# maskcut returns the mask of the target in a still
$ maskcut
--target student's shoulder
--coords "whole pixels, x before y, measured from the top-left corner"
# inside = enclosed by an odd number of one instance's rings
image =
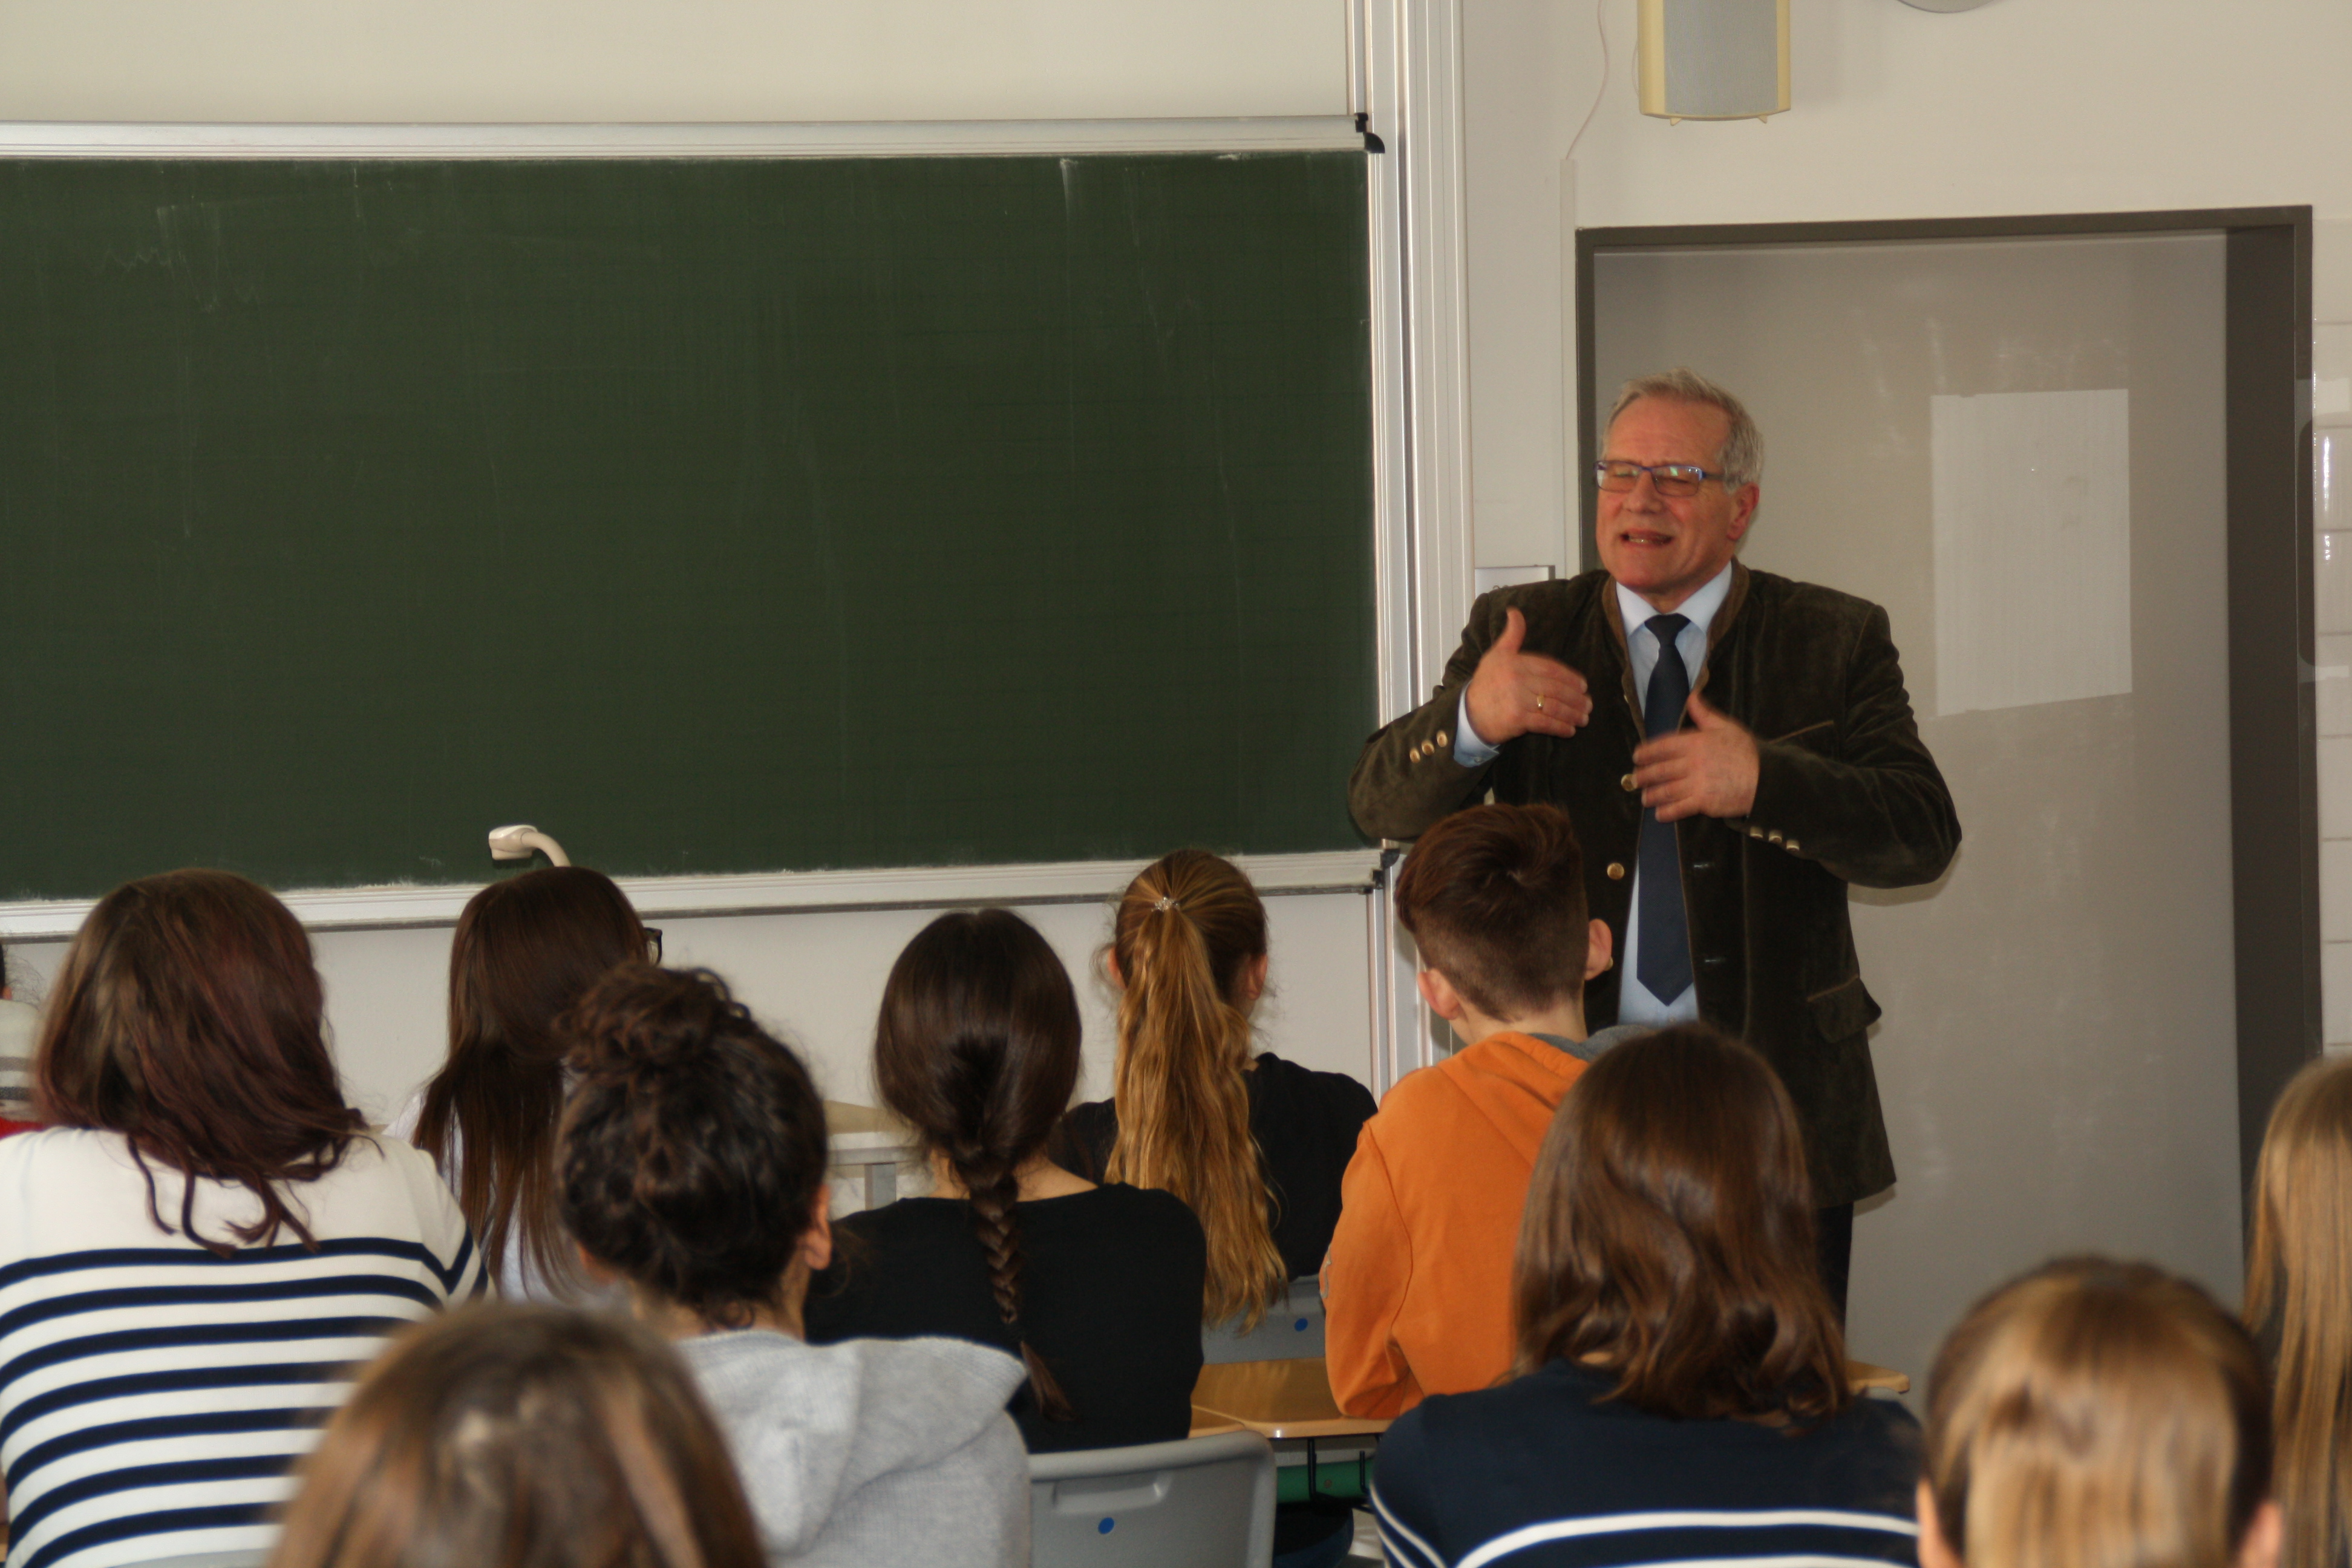
[[[1087,1192],[1045,1201],[1047,1205],[1065,1205],[1053,1212],[1087,1226],[1115,1235],[1134,1231],[1154,1234],[1202,1235],[1202,1226],[1191,1207],[1170,1192],[1117,1183],[1105,1183]]]
[[[1360,1122],[1373,1113],[1377,1106],[1369,1089],[1348,1073],[1312,1069],[1265,1050],[1254,1058],[1253,1072],[1259,1076],[1263,1092],[1293,1104],[1307,1105]]]

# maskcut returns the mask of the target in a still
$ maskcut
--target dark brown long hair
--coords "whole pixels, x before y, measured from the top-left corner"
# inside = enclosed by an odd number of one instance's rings
[[[33,1075],[40,1117],[52,1124],[123,1134],[148,1183],[151,1215],[166,1234],[150,1160],[184,1175],[178,1231],[224,1257],[236,1250],[230,1242],[198,1236],[193,1226],[195,1177],[245,1185],[262,1204],[258,1220],[229,1230],[238,1243],[267,1245],[283,1227],[315,1249],[315,1240],[278,1185],[318,1178],[339,1164],[363,1120],[344,1100],[322,1031],[323,995],[307,935],[286,907],[258,885],[225,871],[188,868],[126,883],[100,900],[77,934],[58,974],[36,1047]]]
[[[2267,1377],[2251,1336],[2200,1288],[2147,1265],[2079,1257],[2057,1261],[1994,1290],[1970,1309],[1939,1351],[1928,1384],[1924,1477],[1945,1543],[1971,1568],[2231,1568],[2272,1487],[2273,1437]]]
[[[724,1439],[672,1349],[622,1317],[548,1306],[484,1302],[457,1310],[402,1333],[367,1370],[300,1470],[300,1489],[288,1509],[268,1568],[762,1568],[758,1531]]]
[[[1253,1033],[1242,988],[1253,964],[1267,953],[1265,908],[1245,876],[1230,862],[1205,851],[1189,848],[1161,858],[1133,879],[1116,909],[1112,946],[1121,981],[1113,1084],[1118,1130],[1104,1174],[1108,1180],[1169,1191],[1195,1210],[1209,1242],[1202,1317],[1213,1323],[1240,1318],[1244,1330],[1255,1328],[1284,1285],[1286,1273],[1269,1228],[1269,1196],[1260,1153],[1250,1131],[1247,1084]]]
[[[1780,1415],[1807,1422],[1836,1414],[1850,1403],[1841,1331],[1819,1277],[1806,1163],[1792,1104],[1771,1068],[1751,1049],[1704,1026],[1682,1026],[1618,1046],[1592,1064],[1560,1104],[1538,1159],[1526,1200],[1514,1285],[1519,1373],[1564,1358],[1594,1366],[1616,1380],[1610,1396],[1658,1415],[1697,1419]]]
[[[558,1023],[580,1075],[562,1122],[559,1181],[562,1215],[572,1235],[601,1262],[716,1327],[744,1327],[758,1306],[781,1307],[787,1270],[807,1229],[826,1167],[827,1135],[821,1097],[801,1059],[759,1027],[717,976],[637,964],[614,971]]]
[[[468,902],[457,921],[451,953],[448,1060],[427,1086],[413,1141],[436,1160],[481,1245],[490,1276],[500,1279],[513,1256],[527,1258],[543,1279],[561,1289],[576,1284],[577,1271],[557,1222],[553,1175],[555,1133],[564,1091],[562,1053],[553,1023],[597,981],[620,964],[646,960],[647,937],[635,911],[611,879],[583,867],[541,868],[486,887]]]
[[[918,1132],[927,1148],[944,1159],[966,1192],[973,1227],[986,1257],[994,1300],[1004,1323],[1020,1336],[1023,1257],[1016,1204],[1021,1166],[1042,1150],[1070,1099],[1078,1069],[1081,1026],[1073,989],[1059,958],[1033,927],[1005,910],[941,915],[918,934],[898,959],[887,979],[877,1025],[875,1061],[877,1087],[887,1106]],[[1022,1335],[1019,1346],[1041,1414],[1049,1420],[1075,1420],[1075,1412],[1044,1362]]]

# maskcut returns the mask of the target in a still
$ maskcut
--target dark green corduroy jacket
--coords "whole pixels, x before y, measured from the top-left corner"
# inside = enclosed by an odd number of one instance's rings
[[[1865,1030],[1880,1013],[1860,977],[1847,912],[1847,884],[1895,888],[1933,881],[1945,871],[1961,834],[1948,790],[1916,731],[1885,610],[1858,597],[1735,565],[1732,587],[1709,628],[1709,653],[1696,690],[1758,737],[1760,773],[1750,817],[1685,819],[1677,831],[1700,1016],[1747,1040],[1770,1060],[1790,1092],[1804,1129],[1816,1204],[1826,1206],[1868,1197],[1895,1181]],[[1553,801],[1570,812],[1582,845],[1591,915],[1607,921],[1622,952],[1642,809],[1628,776],[1643,733],[1616,594],[1605,571],[1569,580],[1502,588],[1480,596],[1433,697],[1369,740],[1350,781],[1350,808],[1360,828],[1376,837],[1409,840],[1451,811],[1492,794],[1500,802]],[[1515,606],[1527,617],[1526,651],[1555,658],[1585,676],[1594,699],[1592,721],[1570,738],[1521,735],[1482,768],[1462,768],[1451,754],[1461,691]],[[1619,972],[1612,968],[1587,986],[1586,1020],[1595,1029],[1615,1021]]]

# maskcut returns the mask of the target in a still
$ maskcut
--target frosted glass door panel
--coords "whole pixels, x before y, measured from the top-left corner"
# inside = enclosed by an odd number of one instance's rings
[[[1886,1013],[1873,1043],[1899,1179],[1893,1199],[1857,1221],[1851,1323],[1855,1353],[1923,1375],[1937,1340],[1971,1299],[2008,1274],[2066,1250],[2148,1257],[2195,1275],[2234,1301],[2240,1282],[2225,587],[2222,241],[2217,235],[1601,254],[1595,271],[1599,405],[1625,375],[1682,363],[1725,382],[1750,403],[1767,438],[1761,506],[1743,552],[1748,565],[1853,592],[1887,606],[1922,731],[1951,784],[1966,837],[1953,869],[1935,888],[1853,897],[1864,974]]]

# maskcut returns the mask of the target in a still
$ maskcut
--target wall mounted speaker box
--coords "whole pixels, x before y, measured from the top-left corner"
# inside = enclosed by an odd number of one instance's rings
[[[1789,0],[1639,0],[1638,60],[1641,111],[1675,121],[1688,119],[1762,119],[1790,109]]]

